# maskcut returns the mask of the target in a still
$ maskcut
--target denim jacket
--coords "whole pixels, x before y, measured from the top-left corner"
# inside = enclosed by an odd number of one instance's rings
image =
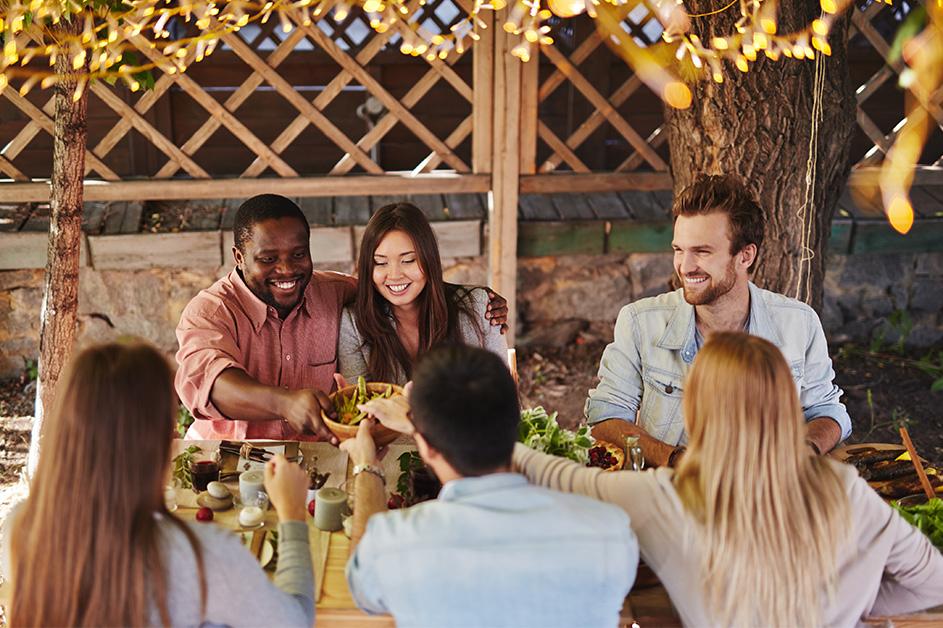
[[[615,326],[614,341],[604,350],[598,373],[600,381],[598,387],[590,391],[583,411],[591,425],[614,417],[635,423],[637,415],[639,425],[655,438],[670,444],[686,443],[681,402],[687,373],[697,352],[694,307],[685,301],[680,290],[628,304],[620,312]],[[822,326],[814,310],[802,302],[762,289],[750,282],[750,311],[747,332],[772,342],[782,351],[791,369],[807,421],[820,417],[830,417],[840,425],[843,440],[851,434],[851,420],[843,404],[839,401],[842,391],[833,383],[834,375]]]
[[[565,494],[529,484],[523,474],[499,473],[450,481],[443,488],[438,499],[409,508],[371,516],[366,531],[347,565],[348,588],[357,604],[369,613],[392,613],[398,628],[500,627],[587,628],[617,626],[623,602],[635,578],[639,548],[627,514],[615,506],[578,495]]]

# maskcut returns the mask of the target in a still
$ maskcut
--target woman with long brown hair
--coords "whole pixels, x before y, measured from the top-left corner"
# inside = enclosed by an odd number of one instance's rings
[[[506,360],[507,342],[498,328],[491,325],[486,316],[489,295],[485,289],[444,283],[437,239],[421,209],[409,203],[401,202],[383,206],[372,216],[365,229],[358,260],[358,287],[356,304],[343,310],[337,354],[340,372],[348,380],[363,375],[374,381],[404,384],[410,377],[413,365],[419,357],[434,347],[444,344],[470,344],[490,350]]]
[[[806,445],[803,415],[790,369],[778,349],[766,340],[742,333],[713,334],[698,353],[686,384],[683,415],[690,442],[676,472],[666,467],[644,472],[603,472],[517,446],[513,463],[533,482],[553,488],[580,493],[617,504],[629,513],[643,558],[665,586],[686,626],[853,626],[867,615],[911,612],[943,603],[943,557],[920,532],[903,520],[860,478],[853,467],[813,454]]]
[[[12,599],[7,615],[10,626],[252,625],[261,624],[311,626],[314,617],[313,582],[304,505],[306,477],[301,469],[282,458],[265,468],[265,485],[281,519],[278,567],[274,586],[235,536],[211,524],[185,524],[166,509],[162,491],[167,479],[176,407],[171,370],[165,358],[154,348],[142,343],[112,343],[88,348],[77,355],[59,385],[56,407],[43,426],[41,455],[27,500],[7,519],[4,538],[4,572],[12,582]]]

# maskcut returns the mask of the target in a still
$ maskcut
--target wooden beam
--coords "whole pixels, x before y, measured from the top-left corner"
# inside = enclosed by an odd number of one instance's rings
[[[906,235],[900,234],[893,229],[888,222],[883,220],[859,221],[854,225],[850,246],[850,253],[855,255],[862,254],[911,253],[940,251],[943,240],[943,219],[924,219],[915,222],[910,232]]]
[[[513,347],[516,325],[517,242],[518,230],[518,200],[520,180],[520,131],[522,63],[509,53],[514,44],[509,34],[502,30],[494,33],[493,129],[492,142],[492,191],[489,197],[489,284],[508,301],[509,315],[508,345]],[[495,17],[495,23],[503,23],[509,9],[502,9]]]
[[[532,58],[522,67],[522,84],[520,134],[520,174],[536,174],[537,138],[537,132],[539,105],[538,93],[539,87],[539,76],[540,46],[535,46]]]
[[[603,192],[668,190],[672,189],[672,179],[669,173],[639,172],[625,173],[555,174],[543,174],[520,177],[520,192],[525,193],[596,192]]]
[[[518,241],[519,257],[533,257],[580,254],[602,254],[605,250],[606,235],[605,230],[605,221],[597,220],[593,221],[537,222],[521,222]]]
[[[847,182],[848,187],[863,186],[878,186],[881,169],[880,167],[861,167],[852,169]],[[914,174],[913,185],[943,185],[943,167],[935,166],[917,166],[914,170]]]
[[[363,175],[336,177],[188,180],[138,180],[111,182],[86,180],[84,195],[85,201],[170,200],[244,198],[263,192],[276,193],[288,196],[337,196],[435,194],[483,193],[489,191],[491,177],[487,175],[454,174],[439,172],[413,176],[406,174],[392,173],[377,176]],[[0,187],[0,202],[20,203],[29,202],[47,202],[49,198],[49,182],[1,182]]]
[[[487,28],[477,30],[480,40],[472,45],[473,59],[473,95],[472,108],[473,124],[472,147],[472,169],[474,173],[492,173],[493,145],[493,126],[495,86],[493,82],[495,71],[495,23],[493,11],[487,11],[478,17],[486,21]]]
[[[668,221],[661,221],[651,222],[631,220],[611,221],[611,228],[608,239],[607,251],[611,253],[657,253],[670,251],[673,231],[673,224]]]

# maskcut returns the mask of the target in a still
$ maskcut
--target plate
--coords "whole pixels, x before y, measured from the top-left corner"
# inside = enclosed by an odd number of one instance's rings
[[[196,501],[199,506],[207,507],[214,511],[224,511],[233,507],[233,499],[232,495],[224,499],[213,498],[209,493],[204,491],[198,495]]]
[[[261,567],[265,567],[271,562],[274,557],[275,552],[274,545],[270,539],[266,538],[263,542],[259,555],[257,559]],[[244,546],[249,550],[252,537],[252,532],[244,532],[240,534],[240,538]]]

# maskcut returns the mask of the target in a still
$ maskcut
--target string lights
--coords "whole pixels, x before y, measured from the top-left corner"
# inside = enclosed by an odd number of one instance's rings
[[[65,57],[79,76],[73,98],[78,100],[91,79],[122,80],[132,92],[140,89],[149,69],[173,75],[213,54],[221,37],[255,22],[264,24],[274,17],[285,34],[297,24],[309,26],[332,8],[334,21],[343,22],[356,6],[362,10],[371,27],[380,34],[398,25],[401,53],[433,60],[466,51],[490,22],[482,18],[485,11],[501,12],[496,26],[519,39],[509,52],[525,63],[534,57],[538,46],[553,44],[549,22],[552,17],[570,18],[585,12],[594,19],[600,33],[635,71],[636,75],[671,107],[688,108],[693,100],[689,86],[677,76],[681,67],[707,73],[720,84],[728,71],[748,72],[759,58],[809,61],[831,54],[829,35],[839,15],[851,5],[853,0],[820,0],[821,15],[805,28],[791,33],[780,33],[777,20],[778,0],[733,0],[707,13],[687,14],[681,0],[649,0],[645,3],[663,27],[662,39],[675,56],[672,65],[636,43],[623,27],[626,14],[641,0],[511,0],[473,0],[472,8],[445,32],[432,32],[419,21],[419,13],[408,5],[416,0],[65,0],[1,0],[0,9],[0,92],[9,87],[11,79],[18,79],[16,87],[23,96],[35,87],[48,88],[57,83],[56,60]],[[922,52],[908,61],[908,86],[916,101],[885,160],[879,184],[892,225],[905,233],[914,219],[908,192],[929,127],[930,113],[940,109],[929,87],[943,84],[943,0],[927,3],[928,25],[917,41]],[[732,33],[714,36],[705,42],[691,31],[691,21],[735,8],[741,13]],[[142,44],[162,53],[141,59],[134,53]],[[59,27],[64,19],[82,26],[74,35]],[[180,37],[174,25],[181,23],[196,35]]]

